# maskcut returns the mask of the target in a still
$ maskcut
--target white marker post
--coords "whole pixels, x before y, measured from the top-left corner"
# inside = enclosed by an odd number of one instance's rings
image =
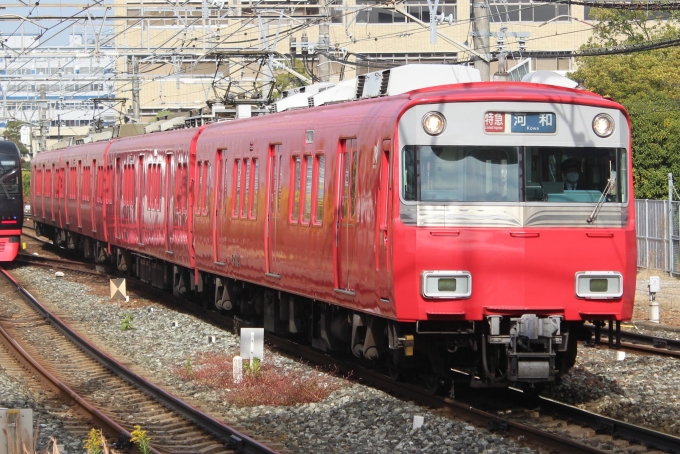
[[[242,357],[240,356],[235,356],[233,359],[233,377],[234,383],[240,383],[242,380],[243,376],[242,361]]]
[[[655,323],[659,323],[660,318],[659,309],[659,303],[656,301],[655,296],[660,290],[660,280],[659,276],[650,276],[648,285],[650,297],[649,310],[649,320]]]
[[[248,358],[251,362],[254,358],[258,358],[262,362],[264,358],[264,328],[241,328],[241,333],[240,354],[242,358]]]

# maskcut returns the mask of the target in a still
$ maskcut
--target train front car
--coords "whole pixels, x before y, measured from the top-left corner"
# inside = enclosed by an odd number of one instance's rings
[[[19,252],[20,244],[20,239],[23,223],[23,210],[21,160],[19,150],[13,142],[2,140],[0,144],[0,262],[6,262],[14,260]]]
[[[527,83],[484,83],[435,88],[414,93],[398,124],[398,220],[394,226],[394,295],[398,320],[416,321],[400,325],[399,340],[407,346],[394,356],[397,368],[419,367],[416,356],[427,356],[433,385],[450,382],[450,369],[468,373],[473,387],[518,386],[533,388],[553,381],[573,366],[584,321],[626,320],[632,317],[635,282],[636,252],[629,120],[622,106],[586,92]]]

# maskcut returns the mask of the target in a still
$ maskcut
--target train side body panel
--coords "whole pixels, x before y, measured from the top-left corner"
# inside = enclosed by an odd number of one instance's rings
[[[326,108],[318,108],[312,122],[306,112],[300,111],[208,126],[200,138],[196,159],[199,166],[208,166],[208,185],[204,195],[196,192],[194,197],[202,207],[195,208],[196,260],[198,269],[231,276],[367,312],[395,317],[394,305],[380,300],[376,266],[376,202],[380,169],[375,147],[382,153],[382,142],[392,137],[397,110],[404,97],[390,99],[394,104],[373,100]],[[305,214],[304,197],[310,197],[311,184],[295,191],[295,158],[300,159],[300,172],[306,170],[307,157],[311,160],[323,155],[324,165],[322,213],[319,220],[312,219],[311,213]],[[344,151],[356,152],[355,174],[351,176],[356,182],[352,213],[347,220],[337,219],[341,216],[340,155]],[[247,159],[254,173],[254,159],[258,162],[256,213],[244,208],[245,190],[237,188],[238,172],[235,160],[241,165]],[[282,163],[275,180],[281,180],[278,197],[270,190],[274,161]],[[246,187],[246,178],[255,181],[255,176],[242,168],[240,184]],[[351,239],[351,244],[338,247],[339,236]],[[341,267],[349,282],[337,283]],[[307,143],[306,131],[312,131],[313,139]]]
[[[107,158],[112,170],[109,187],[113,195],[112,214],[107,220],[107,230],[111,244],[151,257],[155,257],[187,267],[191,266],[189,247],[189,233],[190,211],[188,192],[191,172],[190,163],[190,151],[192,140],[200,132],[194,128],[159,134],[153,134],[126,138],[114,142],[109,149]]]

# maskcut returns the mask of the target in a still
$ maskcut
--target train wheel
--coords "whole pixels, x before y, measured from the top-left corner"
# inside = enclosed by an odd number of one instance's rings
[[[528,402],[533,403],[537,403],[541,393],[545,390],[545,384],[541,383],[522,383],[521,388],[524,394],[527,398]]]
[[[452,379],[453,378],[435,374],[431,374],[426,377],[425,383],[427,392],[434,395],[447,395],[450,393],[453,383]]]
[[[387,367],[388,369],[388,374],[391,380],[396,381],[394,382],[403,381],[404,377],[403,372],[397,365],[390,362]]]

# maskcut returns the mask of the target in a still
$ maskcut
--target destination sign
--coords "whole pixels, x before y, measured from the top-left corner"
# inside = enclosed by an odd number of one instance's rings
[[[554,133],[556,130],[556,117],[554,113],[511,113],[511,133]]]
[[[556,114],[547,112],[545,113],[520,113],[498,112],[486,112],[484,118],[484,130],[488,133],[533,133],[548,134],[556,132]]]

